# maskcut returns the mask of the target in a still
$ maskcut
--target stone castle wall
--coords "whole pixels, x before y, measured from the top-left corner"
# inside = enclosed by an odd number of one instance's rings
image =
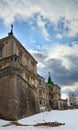
[[[15,108],[16,107],[15,100],[15,76],[13,75],[8,75],[7,77],[7,75],[3,77],[0,77],[0,117],[6,119],[12,119],[16,118],[17,114],[17,112]]]
[[[59,86],[56,85],[52,86],[48,86],[45,82],[43,77],[37,75],[37,62],[32,56],[22,45],[13,35],[9,35],[9,36],[4,38],[0,40],[0,49],[1,53],[0,58],[0,118],[2,118],[10,120],[18,120],[18,119],[38,113],[40,108],[41,107],[45,106],[47,109],[45,110],[50,110],[51,106],[54,104],[59,104],[59,107],[61,102],[60,100],[58,103],[58,101],[61,97],[60,89]]]
[[[39,112],[39,108],[38,97],[36,88],[35,88],[31,86],[23,79],[22,80],[22,76],[21,78],[18,74],[17,77],[17,95],[18,93],[17,97],[18,111],[18,116],[19,118],[29,116]]]
[[[39,112],[38,97],[37,98],[36,88],[32,88],[22,77],[15,73],[11,71],[9,73],[9,68],[4,72],[0,72],[3,74],[0,74],[0,118],[11,120],[17,120],[24,117],[34,114]]]

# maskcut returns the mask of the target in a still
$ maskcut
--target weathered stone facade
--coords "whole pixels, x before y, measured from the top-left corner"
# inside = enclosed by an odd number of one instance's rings
[[[13,35],[9,35],[9,36],[0,40],[0,49],[1,53],[0,60],[0,117],[5,119],[16,120],[39,112],[39,107],[37,91],[37,86],[36,88],[37,82],[37,69],[36,65],[37,63],[35,59],[29,54],[21,44]]]
[[[42,78],[39,74],[38,76],[39,84],[37,89],[38,93],[38,98],[40,107],[40,111],[46,110],[50,110],[51,109],[50,102],[50,93],[49,88],[43,77]]]
[[[38,93],[39,99],[40,110],[42,111],[47,110],[58,109],[59,110],[63,109],[61,110],[66,109],[67,109],[67,101],[62,99],[61,98],[61,88],[56,84],[55,84],[51,81],[50,80],[50,83],[49,84],[45,82],[44,78],[38,75],[39,79]],[[50,79],[51,80],[51,78],[52,77],[49,77]]]
[[[67,101],[62,99],[61,98],[61,88],[56,84],[51,84],[53,85],[49,85],[50,91],[50,104],[52,109],[57,109],[62,110],[60,109],[64,110],[62,109],[67,109]]]
[[[60,88],[58,85],[54,84],[47,84],[44,79],[44,78],[38,75],[37,72],[37,62],[30,54],[22,45],[13,35],[11,31],[8,36],[0,40],[0,118],[2,118],[10,120],[17,120],[24,117],[32,115],[39,112],[43,109],[45,110],[58,109],[65,109],[65,105],[66,101],[62,100],[61,97],[61,93]]]

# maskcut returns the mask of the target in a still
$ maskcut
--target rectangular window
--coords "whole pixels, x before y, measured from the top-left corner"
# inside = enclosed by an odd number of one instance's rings
[[[41,80],[39,80],[39,85],[41,85]]]
[[[42,96],[42,92],[43,91],[39,90],[39,96]]]
[[[42,102],[42,101],[40,100],[39,102],[41,106]]]
[[[2,57],[2,47],[0,47],[0,57]]]

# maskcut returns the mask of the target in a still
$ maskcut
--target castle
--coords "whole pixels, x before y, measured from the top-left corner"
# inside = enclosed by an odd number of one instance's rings
[[[0,118],[11,120],[17,120],[34,114],[44,110],[59,109],[66,109],[67,105],[66,100],[62,100],[61,97],[61,92],[60,87],[52,82],[50,74],[49,75],[47,84],[44,79],[44,78],[37,74],[37,62],[32,56],[23,46],[16,38],[13,34],[13,28],[11,28],[11,32],[7,34],[9,35],[8,36],[1,39],[0,40]]]

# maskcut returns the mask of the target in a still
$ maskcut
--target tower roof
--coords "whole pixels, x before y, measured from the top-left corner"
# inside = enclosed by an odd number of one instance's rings
[[[51,79],[50,73],[49,71],[49,75],[47,84],[49,85],[53,85],[53,83]]]

